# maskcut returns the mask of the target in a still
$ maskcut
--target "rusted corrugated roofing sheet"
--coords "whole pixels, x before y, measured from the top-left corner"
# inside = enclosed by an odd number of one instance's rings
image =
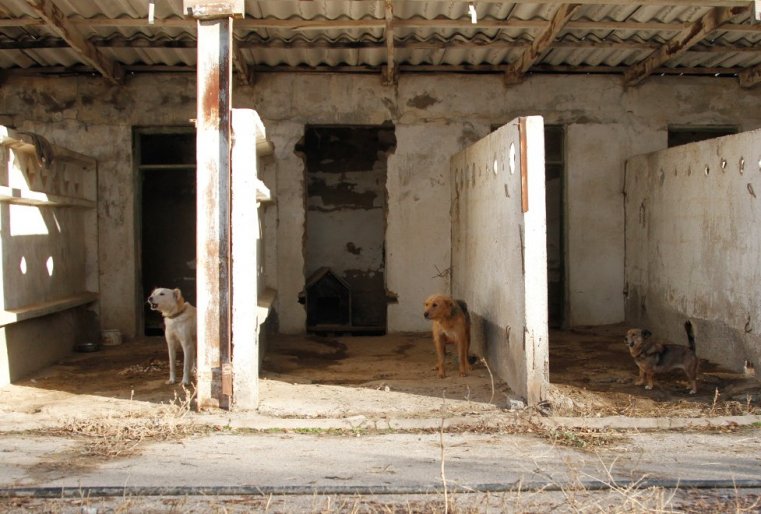
[[[753,2],[718,0],[637,3],[612,0],[607,3],[582,2],[566,20],[555,20],[562,1],[528,2],[435,0],[431,1],[246,0],[246,19],[234,21],[234,37],[246,64],[255,70],[286,70],[291,69],[376,71],[391,63],[402,71],[504,72],[508,73],[547,72],[622,73],[640,62],[649,65],[645,73],[729,74],[761,75],[761,24],[754,20]],[[195,68],[196,20],[183,16],[181,0],[154,0],[156,23],[148,24],[148,0],[46,0],[60,10],[67,22],[102,56],[127,68],[144,72]],[[46,71],[85,69],[90,65],[80,49],[72,48],[56,29],[41,19],[28,0],[5,0],[0,8],[0,70]],[[648,63],[655,52],[668,49],[667,58]],[[532,50],[536,54],[521,71],[510,68],[526,60]],[[389,27],[394,36],[391,52],[386,42]],[[475,7],[477,23],[471,23],[471,6]],[[387,5],[393,10],[387,26]],[[709,24],[723,15],[715,27]],[[556,32],[547,32],[558,22]]]

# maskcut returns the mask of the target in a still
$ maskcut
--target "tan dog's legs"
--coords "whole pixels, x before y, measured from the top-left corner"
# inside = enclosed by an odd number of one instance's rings
[[[468,361],[469,345],[469,334],[462,334],[457,346],[458,346],[459,372],[460,376],[463,377],[467,376],[470,371],[470,365]]]
[[[436,326],[433,331],[433,340],[437,358],[436,364],[437,376],[440,378],[445,378],[445,353],[446,337]]]

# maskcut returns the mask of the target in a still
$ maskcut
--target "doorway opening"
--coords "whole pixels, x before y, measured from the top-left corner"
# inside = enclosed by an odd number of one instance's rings
[[[139,244],[141,259],[141,276],[144,336],[163,335],[161,316],[150,309],[145,300],[154,287],[179,288],[187,301],[196,304],[196,135],[192,128],[153,129],[136,129],[134,139],[139,181]]]
[[[562,328],[564,323],[566,306],[565,297],[565,240],[564,217],[565,177],[564,127],[559,125],[545,125],[545,181],[546,203],[547,247],[548,312],[548,323],[550,328]]]
[[[734,126],[719,125],[717,126],[668,126],[668,148],[719,137],[736,134],[740,131]]]
[[[397,146],[393,125],[377,126],[306,126],[303,140],[296,146],[296,152],[301,154],[305,162],[306,186],[305,267],[305,287],[300,298],[308,313],[306,331],[310,333],[386,334],[387,300],[385,277],[385,241],[387,206],[386,178],[388,157]]]

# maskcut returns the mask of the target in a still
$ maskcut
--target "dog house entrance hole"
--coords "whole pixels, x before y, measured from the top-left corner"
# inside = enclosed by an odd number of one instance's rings
[[[390,125],[376,126],[306,126],[303,140],[295,148],[305,161],[307,206],[304,249],[305,259],[305,289],[300,300],[304,302],[307,310],[307,332],[342,332],[362,334],[382,334],[386,332],[385,240],[387,205],[386,193],[387,159],[396,147],[394,127]]]

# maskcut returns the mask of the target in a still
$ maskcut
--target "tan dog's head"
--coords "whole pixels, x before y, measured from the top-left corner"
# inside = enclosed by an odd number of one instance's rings
[[[649,330],[634,328],[627,331],[625,337],[625,342],[629,350],[632,355],[638,355],[647,340],[652,334]]]
[[[443,295],[431,295],[424,301],[424,318],[431,320],[439,320],[451,317],[454,309],[454,302],[449,296]]]
[[[180,289],[157,288],[152,291],[146,302],[150,305],[151,310],[158,311],[164,315],[171,314],[181,309],[185,302]]]

